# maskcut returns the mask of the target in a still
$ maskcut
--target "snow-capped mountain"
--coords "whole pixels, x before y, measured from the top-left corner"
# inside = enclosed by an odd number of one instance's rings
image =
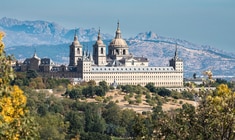
[[[52,44],[54,45],[56,44],[69,43],[73,38],[75,31],[75,29],[66,29],[63,27],[53,22],[41,21],[42,20],[32,21],[20,21],[16,19],[14,19],[4,17],[4,18],[0,19],[0,30],[3,30],[6,34],[6,38],[5,36],[4,41],[7,47],[25,45],[23,46],[41,45],[43,44],[48,45]],[[98,31],[93,28],[89,29],[78,28],[76,29],[78,34],[79,40],[85,42],[95,40],[97,37]],[[111,39],[112,37],[111,35],[107,34],[102,34],[104,40],[105,39]]]
[[[174,55],[175,49],[177,45],[179,57],[184,60],[184,69],[186,77],[192,77],[193,73],[197,73],[197,75],[202,75],[202,72],[206,70],[211,70],[216,75],[235,76],[235,54],[216,49],[210,46],[200,45],[183,40],[160,36],[153,32],[149,31],[150,32],[141,33],[126,40],[129,46],[130,52],[135,56],[144,56],[148,58],[151,66],[165,66],[169,64],[168,62]],[[3,30],[6,34],[4,41],[6,47],[6,51],[8,54],[12,54],[19,60],[23,61],[25,58],[32,57],[36,48],[38,56],[42,58],[45,57],[50,58],[57,63],[64,64],[68,64],[69,46],[73,40],[74,34],[74,29],[66,29],[55,23],[44,21],[20,21],[15,19],[3,18],[0,21],[0,30]],[[97,38],[98,31],[93,28],[89,29],[78,28],[77,31],[80,43],[91,51],[92,46]],[[113,36],[106,34],[101,34],[105,44],[108,46]],[[126,34],[124,30],[122,34]]]

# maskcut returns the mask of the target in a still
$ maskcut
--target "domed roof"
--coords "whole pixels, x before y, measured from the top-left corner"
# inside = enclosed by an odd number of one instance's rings
[[[75,46],[79,46],[80,44],[80,42],[78,40],[77,34],[74,38],[74,41],[71,43]]]
[[[74,39],[74,41],[72,43],[73,46],[80,46],[80,42],[78,41],[77,30],[75,30]]]
[[[127,45],[126,41],[124,39],[120,38],[116,38],[114,39],[110,42],[110,46],[115,46],[126,47]]]
[[[117,47],[115,46],[120,47],[127,47],[127,44],[125,40],[121,38],[121,31],[119,27],[119,23],[118,21],[118,26],[116,31],[116,35],[114,39],[110,42],[110,46],[114,46]]]
[[[101,45],[103,45],[104,44],[102,40],[98,40],[97,39],[96,44]]]

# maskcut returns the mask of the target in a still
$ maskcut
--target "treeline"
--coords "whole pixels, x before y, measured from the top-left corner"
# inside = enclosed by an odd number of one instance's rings
[[[104,100],[102,102],[90,103],[86,102],[86,98],[92,98],[96,96],[101,96],[103,97],[110,88],[104,80],[97,85],[93,81],[89,81],[74,86],[67,84],[67,89],[63,95],[64,97],[59,98],[52,95],[50,96],[44,92],[38,93],[28,88],[24,88],[28,98],[27,105],[30,111],[31,115],[35,118],[35,122],[38,123],[38,130],[40,139],[78,139],[85,140],[100,139],[104,140],[109,139],[179,139],[185,140],[188,139],[192,140],[205,139],[234,139],[235,135],[234,104],[235,94],[233,90],[228,88],[226,84],[219,85],[215,91],[206,91],[202,90],[196,95],[201,99],[197,102],[198,106],[197,108],[190,104],[183,104],[182,108],[165,112],[162,109],[162,104],[166,97],[172,97],[176,99],[182,98],[185,99],[193,99],[193,94],[188,91],[184,91],[180,93],[175,91],[170,91],[164,88],[156,88],[152,82],[143,87],[138,85],[120,85],[116,88],[126,94],[126,100],[131,102],[130,98],[133,94],[146,96],[146,102],[153,106],[152,112],[144,112],[140,115],[133,110],[129,109],[122,110],[115,102]],[[62,85],[66,84],[62,82]]]
[[[13,85],[17,85],[22,88],[26,88],[30,87],[30,89],[52,89],[58,87],[60,85],[65,87],[71,82],[67,79],[62,79],[64,78],[58,79],[57,79],[50,77],[43,77],[38,74],[35,70],[29,70],[26,72],[17,72],[15,73],[16,77],[15,78],[11,83]]]
[[[27,105],[31,112],[32,116],[34,116],[38,125],[41,140],[42,139],[75,139],[90,140],[99,138],[100,139],[110,139],[114,137],[118,138],[129,139],[180,139],[184,140],[188,139],[192,140],[205,139],[224,139],[231,140],[235,138],[234,101],[235,97],[235,93],[225,85],[223,84],[218,86],[216,91],[212,92],[207,92],[205,91],[200,95],[201,99],[197,108],[195,106],[188,104],[183,104],[182,108],[165,112],[163,112],[161,105],[154,105],[152,112],[146,112],[143,114],[139,114],[132,110],[128,109],[123,110],[113,102],[105,103],[100,102],[96,103],[88,103],[84,101],[73,100],[66,98],[60,98],[52,96],[47,97],[45,93],[28,92],[28,100]]]

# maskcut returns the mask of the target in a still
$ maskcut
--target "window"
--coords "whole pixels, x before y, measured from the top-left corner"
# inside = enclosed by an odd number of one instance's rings
[[[103,48],[101,48],[101,54],[103,54]]]
[[[116,49],[116,54],[119,55],[119,51],[120,50]]]
[[[126,50],[123,50],[123,55],[126,55]]]
[[[80,50],[81,49],[77,48],[77,53],[80,54]]]

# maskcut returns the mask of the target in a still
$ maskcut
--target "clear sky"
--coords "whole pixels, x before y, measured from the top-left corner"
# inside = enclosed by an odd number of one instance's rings
[[[141,32],[152,31],[162,36],[183,39],[197,44],[208,45],[231,52],[235,52],[235,0],[1,0],[0,5],[0,18],[4,17],[15,18],[21,20],[44,20],[57,23],[66,28],[71,29],[77,27],[89,28],[93,27],[97,29],[100,27],[102,32],[114,35],[116,28],[116,24],[119,19],[120,25],[124,38],[134,37],[136,35]]]

